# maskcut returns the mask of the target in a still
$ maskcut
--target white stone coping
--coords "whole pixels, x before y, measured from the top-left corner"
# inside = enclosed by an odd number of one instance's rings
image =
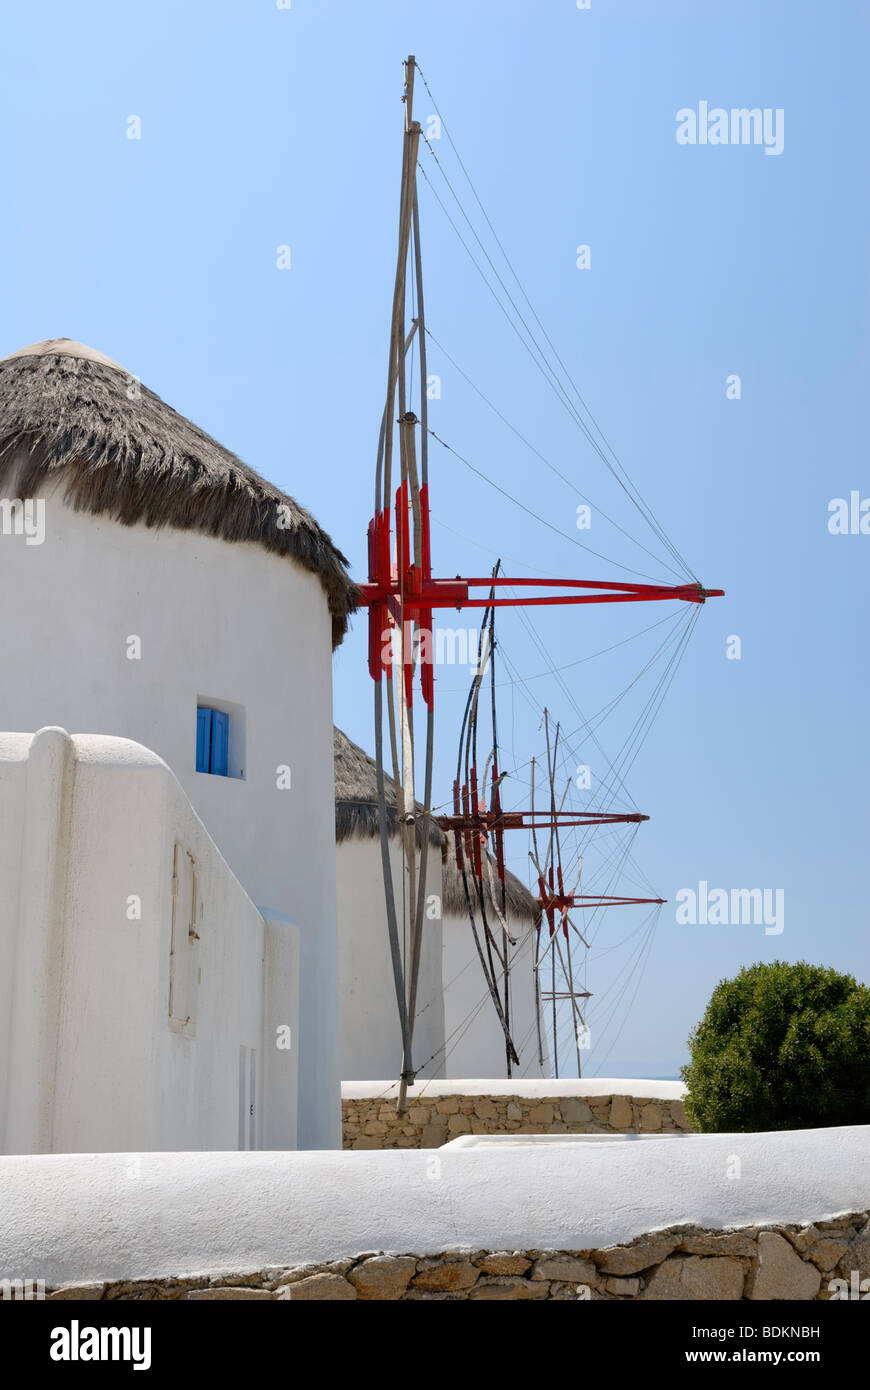
[[[647,1142],[661,1140],[698,1138],[690,1132],[676,1130],[662,1133],[623,1133],[619,1132],[580,1134],[539,1134],[501,1133],[489,1135],[463,1134],[439,1147],[439,1151],[446,1149],[486,1149],[510,1147],[573,1146],[580,1144],[599,1144],[630,1142]]]
[[[693,1136],[685,1140],[468,1149],[243,1153],[236,1152],[48,1155],[0,1158],[0,1277],[44,1278],[49,1283],[243,1272],[338,1258],[379,1250],[425,1255],[460,1249],[598,1249],[685,1221],[719,1229],[769,1223],[803,1223],[870,1208],[870,1126],[791,1132]]]
[[[523,1099],[585,1097],[620,1095],[644,1099],[681,1100],[687,1091],[682,1082],[630,1078],[550,1079],[516,1080],[478,1078],[423,1081],[408,1088],[408,1097],[415,1100],[456,1095],[467,1096],[517,1096]],[[342,1100],[383,1099],[392,1100],[398,1096],[398,1083],[389,1080],[377,1081],[342,1081]]]

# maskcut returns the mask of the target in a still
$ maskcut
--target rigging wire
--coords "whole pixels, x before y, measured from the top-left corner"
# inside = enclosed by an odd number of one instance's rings
[[[631,847],[634,837],[633,833],[624,845],[617,846],[617,850],[610,856],[613,861],[612,871],[610,875],[610,880],[603,891],[608,892],[620,876],[624,865],[630,854]],[[559,1010],[555,1010],[555,1021],[553,1027],[553,1054],[555,1058],[558,1051],[559,1019]],[[604,907],[600,907],[591,910],[591,920],[594,921],[597,915],[599,925],[603,920]],[[566,987],[567,983],[565,979],[565,969],[560,959],[560,970],[561,984]],[[572,1011],[572,1020],[576,1027],[576,1017]],[[588,957],[584,959],[584,973],[585,975],[586,962]],[[565,1010],[561,1010],[563,1022]],[[556,963],[554,955],[554,968]],[[555,979],[554,981],[554,993],[555,991]],[[584,925],[584,932],[587,930]],[[590,945],[593,943],[590,938]],[[557,1001],[554,998],[554,1005]],[[502,648],[503,656],[505,654]],[[595,934],[597,936],[597,927]]]
[[[609,792],[609,800],[602,804],[594,802],[595,809],[605,811],[612,806],[619,792],[628,799],[629,803],[636,809],[636,804],[625,786],[625,776],[640,752],[686,648],[696,614],[692,614],[682,636],[670,632],[645,670],[663,653],[671,642],[676,641],[676,647],[662,675],[614,761],[604,751],[594,729],[589,729],[588,724],[573,695],[554,669],[552,673],[582,722],[570,735],[563,735],[563,740],[574,758],[576,754],[568,741],[588,732],[609,770],[601,780],[604,795]],[[537,634],[529,625],[521,609],[519,615],[539,649],[546,656]],[[529,703],[536,704],[535,698],[530,692],[526,692]],[[505,656],[506,665],[513,666],[509,659]],[[664,686],[669,672],[673,672]],[[634,749],[628,761],[628,752]]]
[[[418,165],[419,169],[448,221],[507,321],[533,362],[581,432],[656,536],[690,579],[696,578],[685,561],[655,521],[651,520],[637,500],[636,496],[622,480],[579,414],[567,398],[563,388],[537,359],[492,287],[427,175],[424,166]]]
[[[633,482],[600,427],[547,332],[520,280],[495,229],[442,116],[423,72],[418,68],[421,78],[452,149],[486,223],[519,290],[570,387],[610,455],[616,468],[607,459],[582,420],[566,399],[566,404],[605,463],[659,539],[690,577],[694,577],[684,559],[667,536]],[[448,178],[430,142],[424,134],[423,139],[473,234],[512,304],[513,300],[495,268]],[[515,310],[532,338],[535,339],[515,305]],[[554,380],[559,381],[555,371],[550,367]]]
[[[678,579],[682,579],[680,573],[657,556],[633,536],[579,490],[574,482],[541,453],[505,416],[475,383],[427,328],[426,335],[474,391],[515,436],[584,502],[595,510],[597,514],[610,524],[657,563],[662,565]]]
[[[608,757],[598,739],[596,727],[592,727],[584,715],[571,691],[556,669],[551,666],[550,674],[556,677],[557,683],[565,696],[581,720],[581,727],[564,738],[573,740],[582,729],[587,731],[600,755],[620,784],[621,791],[633,808],[637,809],[636,804],[624,784],[624,780],[614,768],[613,760]],[[529,622],[527,616],[520,610],[518,616],[545,660],[548,655],[539,635]],[[670,632],[657,651],[647,664],[646,670],[651,666],[665,648],[671,636]],[[567,744],[569,750],[576,759],[575,751]]]
[[[655,583],[659,582],[655,577],[609,558],[548,521],[526,505],[513,494],[497,483],[444,440],[430,427],[427,433],[468,468],[473,473],[508,500],[538,522],[562,538],[608,564]]]
[[[581,726],[586,727],[586,719],[576,699],[564,680],[550,663],[550,673],[555,679],[563,694],[581,721]],[[542,656],[543,660],[549,660],[549,655],[537,632],[522,609],[518,609],[518,618]],[[599,753],[606,763],[610,765],[610,761],[594,730],[590,730],[590,737]],[[637,806],[627,789],[623,785],[623,792],[633,809],[637,811]],[[577,731],[568,737],[573,739]],[[529,692],[530,699],[534,700],[534,696]]]
[[[645,726],[641,732],[639,725],[635,726],[636,732],[631,737],[631,746],[627,747],[616,774],[621,785],[634,764],[656,718],[668,691],[684,658],[699,613],[692,614],[676,649],[663,673],[658,686],[647,706]],[[615,788],[611,797],[610,805],[616,795]]]
[[[518,672],[509,682],[512,688],[512,699],[518,686],[533,710],[537,704],[528,688],[527,681],[544,678],[546,675],[554,678],[581,721],[580,728],[563,740],[562,748],[558,750],[562,768],[570,752],[573,755],[569,739],[574,739],[578,734],[593,741],[610,769],[602,781],[600,791],[596,788],[596,794],[608,799],[607,805],[612,805],[617,795],[625,795],[634,807],[633,799],[625,786],[625,777],[639,754],[653,721],[680,665],[691,633],[700,612],[694,612],[683,627],[679,622],[673,624],[657,651],[634,679],[621,693],[606,703],[605,705],[587,720],[562,677],[561,672],[604,653],[596,653],[560,668],[555,667],[537,633],[531,627],[523,610],[520,609],[520,616],[549,667],[537,677],[519,678]],[[690,579],[694,577],[682,556],[668,538],[646,502],[638,491],[588,407],[538,317],[506,253],[475,189],[442,117],[442,125],[458,161],[497,245],[528,307],[567,382],[588,417],[601,442],[594,435],[572,401],[558,373],[542,348],[529,324],[497,269],[466,212],[432,145],[423,137],[441,175],[486,259],[490,268],[531,343],[532,348],[522,335],[465,241],[464,238],[448,212],[421,164],[419,168],[427,184],[431,187],[436,200],[438,201],[476,268],[524,347],[575,423],[595,450],[619,485],[672,559],[678,564]],[[659,660],[669,648],[676,645],[637,721],[619,751],[614,764],[606,756],[597,738],[597,732],[608,717],[621,703],[628,693]],[[580,547],[609,565],[613,565],[645,579],[653,578],[619,562],[612,560],[586,545],[576,537],[560,530],[492,480],[431,430],[423,430],[451,453],[471,471],[527,514],[563,538]],[[441,350],[454,367],[523,444],[534,452],[539,459],[581,498],[570,479],[552,464],[506,418],[487,398],[445,351],[430,332],[424,329],[424,334]],[[627,838],[627,843],[621,853],[617,846],[605,861],[605,872],[615,863],[614,874],[620,873],[630,854],[636,826]],[[600,515],[659,564],[662,563],[671,574],[678,573],[654,555],[654,553],[603,512]],[[477,710],[475,700],[473,727],[469,727],[466,741],[466,771],[468,770],[468,760],[473,741],[473,761],[477,765],[476,734],[477,733]],[[491,997],[493,982],[497,982],[497,971],[491,955],[489,961],[491,978],[481,955],[488,987],[477,1011],[485,1005],[488,996]],[[557,1014],[565,1014],[561,1004],[557,1007],[554,972],[554,1010],[553,1056],[558,1067],[558,1057],[556,1055],[558,1047],[555,1021]],[[607,1018],[605,1027],[609,1029],[615,1011],[633,977],[633,967]],[[506,971],[510,961],[507,944],[505,943],[503,964],[505,965],[505,1005],[509,1008],[509,977]],[[487,934],[487,951],[490,947],[490,933],[486,922],[485,904],[481,901],[484,925]],[[493,721],[495,717],[495,676],[492,681]],[[633,640],[637,634],[613,645],[606,652]],[[448,1040],[423,1066],[428,1065],[441,1051],[445,1050]],[[624,940],[632,940],[643,928],[638,928]],[[419,73],[429,95],[432,95],[425,77]],[[510,1035],[504,1027],[509,1050],[512,1045]],[[634,951],[632,958],[643,959],[642,952]],[[498,747],[495,727],[493,729],[494,750]],[[611,986],[602,998],[602,1001],[607,998],[615,986]],[[618,947],[610,947],[598,954],[603,955]],[[584,958],[584,970],[589,957],[588,950]],[[647,936],[644,936],[642,944],[645,950],[647,944]],[[562,977],[564,982],[565,963],[562,961]],[[509,669],[515,671],[516,668],[506,660]],[[557,752],[554,749],[554,769],[556,765]],[[452,1030],[451,1040],[459,1029]],[[423,334],[421,334],[421,353],[423,348]],[[556,748],[559,742],[558,726]],[[569,939],[569,965],[570,965],[570,939]],[[640,981],[631,1002],[636,996]],[[651,625],[652,628],[661,625],[657,623]],[[653,936],[648,934],[650,944]],[[602,909],[593,909],[593,914]],[[411,362],[413,367],[413,345]],[[590,834],[595,827],[589,827]],[[575,830],[574,838],[579,840]],[[555,973],[555,952],[553,957]],[[413,295],[413,280],[412,280],[412,295]],[[668,621],[667,617],[661,623]],[[607,450],[611,458],[604,451]],[[585,838],[588,842],[589,834]],[[561,849],[559,853],[561,863]],[[465,710],[468,718],[468,709]]]
[[[594,735],[603,722],[641,678],[673,643],[677,644],[659,684],[680,652],[680,643],[686,639],[678,633],[671,632],[666,638],[657,651],[625,689],[588,721],[584,723],[583,728]],[[600,780],[600,794],[608,792],[608,782],[612,775],[618,782],[620,789],[624,789],[624,782],[628,767],[621,771],[622,751],[646,721],[637,749],[628,766],[632,765],[650,731],[652,720],[647,718],[647,713],[659,687],[657,683],[616,757],[610,764],[608,772]],[[599,808],[604,809],[612,805],[618,790],[614,786],[610,800]]]
[[[657,921],[651,928],[645,957],[637,963],[640,968],[634,993],[625,1012],[621,1025],[606,1056],[596,1064],[601,1067],[606,1063],[614,1050],[628,1018],[634,1006],[652,951],[652,947],[657,926]]]

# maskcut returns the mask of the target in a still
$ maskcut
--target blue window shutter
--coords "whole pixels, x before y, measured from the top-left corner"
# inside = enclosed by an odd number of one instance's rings
[[[196,766],[196,771],[208,773],[210,769],[210,761],[212,734],[212,711],[207,708],[197,708]]]
[[[214,774],[228,776],[228,731],[229,715],[215,709],[212,713],[211,762],[210,770]]]

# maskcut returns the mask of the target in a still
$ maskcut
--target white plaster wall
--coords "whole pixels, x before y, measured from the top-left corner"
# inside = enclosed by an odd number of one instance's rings
[[[0,629],[3,647],[0,730],[31,730],[49,725],[130,738],[155,751],[170,766],[234,872],[254,902],[287,916],[302,932],[302,987],[300,1033],[300,1145],[336,1148],[340,1142],[334,833],[331,626],[325,593],[316,576],[252,543],[229,543],[197,533],[129,527],[72,511],[55,492],[46,495],[46,533],[43,545],[27,545],[23,536],[0,536]],[[245,779],[217,777],[195,772],[195,714],[198,696],[244,706],[246,729]],[[127,659],[127,638],[135,634],[142,639],[142,660]],[[292,788],[277,789],[277,766],[290,765]],[[5,833],[0,856],[13,854],[14,839]]]
[[[342,841],[336,848],[336,872],[339,937],[339,990],[342,1076],[362,1079],[400,1075],[402,1058],[401,1037],[386,919],[380,841],[370,838],[355,838]],[[442,932],[440,917],[425,917],[414,1033],[413,1061],[422,1077],[444,1076],[444,1016],[441,980]],[[427,868],[427,895],[436,899],[440,911],[441,887],[441,861],[439,849],[430,846]],[[391,859],[394,885],[399,885],[404,872],[400,841],[391,841]]]
[[[444,1033],[448,1040],[445,1077],[505,1078],[507,1074],[504,1034],[484,978],[469,919],[446,915],[443,922]],[[544,1064],[540,1064],[535,1013],[535,978],[532,970],[535,948],[535,927],[508,918],[508,927],[517,944],[510,948],[510,1030],[521,1063],[512,1067],[515,1078],[533,1078],[549,1075],[545,1021],[542,1017],[542,1041]],[[476,923],[484,952],[483,929],[478,917]],[[501,928],[491,922],[499,939]],[[503,974],[499,972],[499,987],[501,993]]]
[[[621,1095],[641,1099],[682,1100],[687,1090],[682,1082],[632,1078],[572,1078],[520,1080],[456,1079],[438,1080],[409,1087],[407,1092],[409,1099],[437,1098],[453,1095],[471,1096],[517,1096],[525,1099],[587,1097]],[[389,1100],[397,1097],[398,1089],[387,1080],[342,1081],[342,1099],[351,1100],[379,1097]]]
[[[22,736],[0,733],[0,1118],[6,1114],[10,1070],[8,1060],[10,1056],[17,924],[20,913],[20,895],[27,759],[30,740]]]
[[[447,1250],[601,1249],[680,1222],[721,1229],[768,1223],[805,1223],[870,1208],[869,1126],[808,1131],[616,1139],[600,1144],[554,1144],[493,1149],[441,1148],[437,1182],[430,1176],[431,1151],[143,1155],[139,1181],[131,1181],[124,1155],[0,1158],[0,1277],[44,1278],[47,1283],[176,1276],[182,1273],[237,1273],[349,1257],[371,1249],[432,1255]],[[743,1160],[740,1182],[726,1177],[734,1153]]]
[[[298,1147],[299,1084],[300,932],[288,919],[269,910],[264,910],[264,950],[262,984],[263,1008],[262,1075],[265,1101],[259,1147],[270,1150],[294,1149]],[[286,1046],[286,1028],[290,1029],[289,1050]]]
[[[240,1047],[256,1051],[255,1146],[294,1147],[297,1051],[275,1049],[274,1019],[280,1014],[296,1033],[298,1000],[298,934],[289,922],[265,922],[231,872],[167,766],[149,750],[125,740],[91,736],[72,738],[59,728],[6,738],[0,742],[0,827],[15,819],[22,827],[21,854],[0,860],[0,953],[7,968],[0,1016],[5,1064],[0,1149],[7,1153],[236,1149],[239,1142]],[[183,1031],[168,1017],[174,845],[194,856],[198,882],[197,943],[188,942],[184,905],[179,903],[176,939],[192,968],[191,1023]],[[142,905],[140,917],[128,915],[132,896]],[[263,957],[275,967],[267,983]]]
[[[56,727],[34,735],[9,735],[0,742],[0,827],[14,819],[22,826],[21,854],[0,861],[0,952],[9,970],[0,1003],[0,1036],[4,1038],[4,1084],[0,1147],[5,1152],[152,1151],[239,1147],[239,1047],[253,1048],[257,1055],[256,1147],[296,1147],[296,1052],[275,1049],[274,1017],[280,1012],[296,1033],[300,950],[293,924],[263,919],[227,866],[169,768],[151,752],[122,738],[72,737]],[[199,891],[198,941],[191,946],[179,932],[197,978],[192,990],[192,1025],[181,1031],[169,1019],[174,844],[194,855]],[[140,901],[140,917],[128,916],[132,895]],[[265,976],[265,957],[276,964],[271,977]]]

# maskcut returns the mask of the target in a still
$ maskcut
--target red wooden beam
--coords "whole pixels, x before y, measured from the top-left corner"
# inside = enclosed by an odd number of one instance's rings
[[[499,576],[441,579],[432,577],[428,486],[420,487],[420,565],[412,564],[411,511],[408,483],[404,480],[395,494],[396,564],[390,562],[391,520],[389,511],[378,512],[369,524],[368,583],[357,586],[361,605],[369,608],[369,671],[374,681],[392,677],[392,627],[407,623],[410,630],[403,627],[405,702],[411,708],[413,668],[418,653],[423,700],[430,711],[434,705],[433,613],[435,609],[484,609],[488,607],[546,606],[676,600],[701,604],[709,597],[723,596],[724,590],[706,590],[699,582],[674,586],[626,582],[553,579]],[[557,591],[540,596],[493,597],[494,589],[509,586],[517,589],[544,588]],[[484,589],[484,597],[471,597],[469,590]],[[416,624],[418,642],[413,641]],[[428,636],[429,654],[424,641]]]
[[[432,817],[436,823],[443,831],[456,830],[480,831],[486,833],[508,829],[542,829],[645,822],[649,816],[639,813],[564,812],[554,819],[549,812],[534,812],[526,811],[512,812],[476,811],[472,809],[463,814]]]
[[[411,611],[439,608],[475,608],[598,603],[678,600],[703,604],[708,597],[724,596],[724,590],[707,590],[699,583],[681,585],[623,584],[601,581],[515,578],[426,579],[409,566],[403,586],[396,577],[380,577],[374,582],[358,586],[361,604],[365,606],[377,605],[392,597],[401,597],[405,609]],[[491,589],[493,585],[589,590],[594,592],[540,597],[472,598],[468,590],[475,588]]]
[[[547,894],[538,896],[537,900],[543,911],[555,910],[564,911],[574,907],[600,907],[618,905],[647,904],[663,905],[668,901],[660,898],[650,898],[606,895],[579,895]]]

